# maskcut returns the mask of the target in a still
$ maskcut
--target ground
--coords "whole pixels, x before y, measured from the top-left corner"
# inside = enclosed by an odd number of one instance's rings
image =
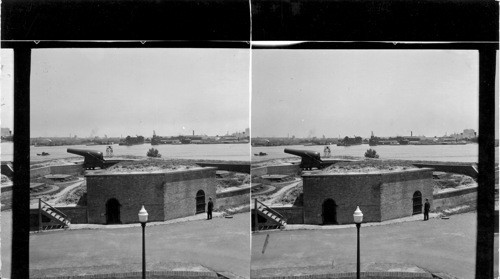
[[[412,264],[431,272],[444,272],[462,279],[474,278],[475,271],[476,223],[476,212],[470,212],[462,214],[450,216],[450,220],[432,219],[428,221],[417,221],[370,227],[361,227],[361,263],[399,263]],[[252,235],[252,270],[268,268],[280,268],[284,270],[291,267],[299,267],[333,265],[348,265],[356,262],[356,229],[354,225],[347,228],[314,230],[304,230],[261,232]],[[495,254],[496,260],[495,279],[498,275],[498,234],[495,234]],[[269,241],[264,253],[262,252],[267,234],[269,234]]]
[[[149,263],[174,263],[197,264],[217,272],[226,271],[249,279],[250,245],[250,238],[249,213],[234,215],[232,219],[224,218],[215,218],[209,221],[203,220],[152,226],[146,227],[146,258]],[[30,269],[63,268],[67,269],[84,267],[92,269],[93,266],[115,266],[115,272],[119,272],[121,266],[141,263],[142,240],[141,227],[137,226],[131,227],[90,229],[82,230],[56,231],[30,234]],[[10,260],[11,248],[10,244],[11,218],[10,211],[2,212],[2,274],[10,274]]]

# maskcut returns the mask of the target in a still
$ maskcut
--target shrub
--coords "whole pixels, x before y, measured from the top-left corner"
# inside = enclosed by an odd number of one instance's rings
[[[367,158],[379,158],[379,156],[374,149],[369,149],[365,152],[364,156]]]
[[[157,149],[153,148],[152,148],[148,150],[147,155],[148,157],[159,158],[161,157],[161,155]]]

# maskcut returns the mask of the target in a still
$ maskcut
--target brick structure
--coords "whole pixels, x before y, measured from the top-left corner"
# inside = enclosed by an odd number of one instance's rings
[[[88,222],[100,224],[119,223],[138,223],[138,212],[143,204],[149,215],[149,221],[162,221],[194,215],[198,212],[206,210],[206,205],[210,196],[216,205],[216,183],[215,176],[216,168],[210,167],[190,170],[155,173],[99,173],[86,175],[87,187],[87,198]]]
[[[304,224],[346,224],[353,223],[353,213],[358,205],[364,214],[363,222],[377,222],[409,216],[423,209],[424,200],[428,198],[432,209],[433,192],[432,169],[418,169],[393,172],[344,174],[304,174],[303,178]]]

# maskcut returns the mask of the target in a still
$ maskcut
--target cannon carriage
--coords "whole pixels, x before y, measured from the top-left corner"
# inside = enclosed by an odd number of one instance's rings
[[[87,169],[92,169],[99,168],[104,169],[114,165],[120,162],[127,161],[133,161],[131,160],[124,160],[120,159],[110,160],[105,160],[102,152],[94,150],[76,149],[68,148],[66,152],[82,156],[85,158],[84,161],[84,168]]]
[[[285,149],[284,152],[290,154],[294,155],[299,156],[302,158],[300,166],[302,169],[309,170],[313,168],[317,168],[320,169],[324,167],[323,161],[321,160],[319,152],[305,150]]]

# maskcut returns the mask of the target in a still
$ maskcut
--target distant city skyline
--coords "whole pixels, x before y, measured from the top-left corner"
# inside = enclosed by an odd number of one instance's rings
[[[293,134],[280,135],[276,136],[267,136],[270,138],[274,137],[277,138],[290,138],[294,137],[299,138],[311,138],[315,137],[317,138],[321,138],[325,135],[325,138],[343,138],[347,136],[351,138],[357,136],[355,137],[370,138],[371,136],[371,130],[367,136],[365,133],[355,133],[351,135],[347,134],[330,135],[324,134],[306,137],[299,137]],[[407,134],[396,134],[398,133],[384,135],[375,133],[373,130],[374,136],[379,137],[395,137],[399,136],[404,137],[408,137],[412,135],[414,137],[440,137],[451,136],[454,134],[459,134],[463,133],[466,128],[461,131],[453,132],[445,132],[439,135],[432,135],[416,134],[411,131]],[[257,138],[265,138],[265,136],[251,136]],[[477,134],[477,131],[473,129],[476,134]]]
[[[294,135],[298,137],[323,137],[354,136],[369,137],[372,131],[378,136],[410,135],[412,130],[414,135],[441,136],[469,129],[478,130],[479,113],[478,82],[478,51],[408,50],[328,50],[255,49],[252,54],[252,68],[253,72],[252,87],[252,137],[264,137]]]
[[[96,136],[121,137],[140,135],[150,137],[155,129],[157,135],[191,135],[194,129],[196,134],[223,135],[230,131],[243,130],[249,126],[249,84],[250,80],[249,67],[250,60],[249,49],[36,49],[32,51],[31,100],[31,137],[67,136],[76,134],[80,137]]]
[[[71,138],[75,137],[80,138],[96,138],[94,137],[102,138],[106,137],[111,138],[118,138],[122,137],[124,138],[128,136],[134,137],[137,136],[142,136],[145,138],[151,138],[154,131],[156,136],[167,137],[174,136],[172,137],[183,136],[193,136],[193,131],[190,133],[172,135],[160,134],[154,130],[150,134],[138,135],[140,134],[134,135],[129,134],[127,135],[110,136],[106,134],[102,135],[104,136],[98,135],[91,136],[85,135],[71,134],[64,136],[40,136],[30,137],[33,138]],[[202,134],[196,133],[196,130],[194,130],[196,136],[207,136],[212,137],[219,136],[219,137],[237,134],[244,134],[246,135],[248,128],[244,129],[239,129],[230,131],[226,131],[226,133],[222,134],[217,134],[213,135],[209,134]]]

